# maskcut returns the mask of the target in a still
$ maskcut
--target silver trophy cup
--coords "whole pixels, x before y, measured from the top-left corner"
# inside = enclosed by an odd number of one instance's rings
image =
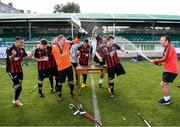
[[[78,28],[82,33],[88,34],[88,32],[84,30],[81,26],[81,22],[77,16],[72,16],[74,17],[71,17],[70,21],[74,27]]]

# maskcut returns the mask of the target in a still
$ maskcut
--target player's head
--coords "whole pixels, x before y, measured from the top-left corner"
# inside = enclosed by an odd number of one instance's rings
[[[163,47],[167,46],[170,42],[170,37],[168,35],[165,35],[161,36],[160,42]]]
[[[73,44],[73,40],[72,36],[68,36],[67,39],[72,47]]]
[[[72,41],[74,39],[70,36],[68,36],[67,39],[68,41]]]
[[[47,41],[46,39],[42,39],[40,42],[39,48],[42,49],[46,49],[47,47],[48,42]]]
[[[87,47],[89,42],[88,39],[85,39],[83,42],[83,47],[87,48],[85,47]]]
[[[98,36],[96,37],[97,43],[102,43],[102,37]]]
[[[65,41],[66,41],[66,37],[62,34],[58,36],[58,45],[64,45]]]
[[[114,37],[111,35],[110,34],[107,38],[107,44],[110,45],[114,44]]]
[[[103,40],[107,40],[108,35],[104,34],[106,35],[103,35]]]
[[[19,36],[15,38],[15,43],[16,47],[21,48],[22,47],[24,43],[24,39],[21,37]]]
[[[107,40],[105,38],[103,41],[102,39],[102,44],[107,45]]]
[[[56,37],[54,37],[51,43],[51,45],[55,45],[58,44],[58,38]]]

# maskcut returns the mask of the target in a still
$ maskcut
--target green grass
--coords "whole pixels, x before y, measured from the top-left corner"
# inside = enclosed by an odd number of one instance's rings
[[[104,87],[100,89],[98,86],[99,75],[94,75],[94,80],[96,87],[96,91],[98,102],[102,123],[106,126],[140,126],[144,124],[137,114],[139,112],[144,116],[151,125],[156,126],[180,126],[180,90],[176,86],[180,81],[178,76],[175,81],[171,86],[171,94],[173,103],[168,106],[159,106],[155,103],[157,99],[161,98],[162,94],[160,84],[162,71],[162,67],[155,66],[149,63],[145,62],[135,64],[125,61],[121,61],[127,73],[126,75],[118,77],[115,81],[115,99],[108,99],[107,82],[107,75],[106,75]],[[95,126],[92,122],[80,116],[73,116],[72,113],[74,112],[68,109],[68,104],[71,103],[79,104],[80,102],[84,106],[87,111],[93,114],[92,94],[90,86],[90,77],[88,77],[88,86],[82,90],[82,96],[78,96],[78,100],[76,101],[71,100],[69,96],[69,87],[64,83],[63,90],[63,95],[65,99],[61,102],[57,102],[55,94],[50,94],[49,91],[50,87],[49,82],[46,78],[43,89],[46,97],[42,99],[38,95],[36,90],[32,95],[28,94],[37,81],[37,72],[35,64],[33,65],[24,67],[24,75],[23,90],[21,96],[21,100],[24,104],[24,106],[19,108],[12,106],[12,100],[14,93],[12,89],[12,83],[9,78],[4,69],[1,68],[0,75],[0,125],[14,125],[18,126],[23,125],[31,125],[64,126]],[[77,95],[77,88],[76,86],[75,94]],[[127,120],[122,120],[124,116]]]

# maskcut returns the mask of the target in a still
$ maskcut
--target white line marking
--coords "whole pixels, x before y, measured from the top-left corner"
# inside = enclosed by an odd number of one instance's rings
[[[98,104],[97,99],[95,87],[94,83],[94,79],[92,75],[90,75],[91,80],[92,94],[93,105],[94,111],[94,116],[97,120],[101,122],[101,116],[100,116]],[[101,127],[99,125],[95,124],[96,127]]]

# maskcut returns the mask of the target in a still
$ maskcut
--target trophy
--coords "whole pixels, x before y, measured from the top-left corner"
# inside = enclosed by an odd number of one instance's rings
[[[78,17],[76,16],[72,16],[74,17],[71,17],[70,21],[74,27],[78,28],[81,33],[89,34],[88,33],[88,32],[84,30],[81,26],[81,23]]]

